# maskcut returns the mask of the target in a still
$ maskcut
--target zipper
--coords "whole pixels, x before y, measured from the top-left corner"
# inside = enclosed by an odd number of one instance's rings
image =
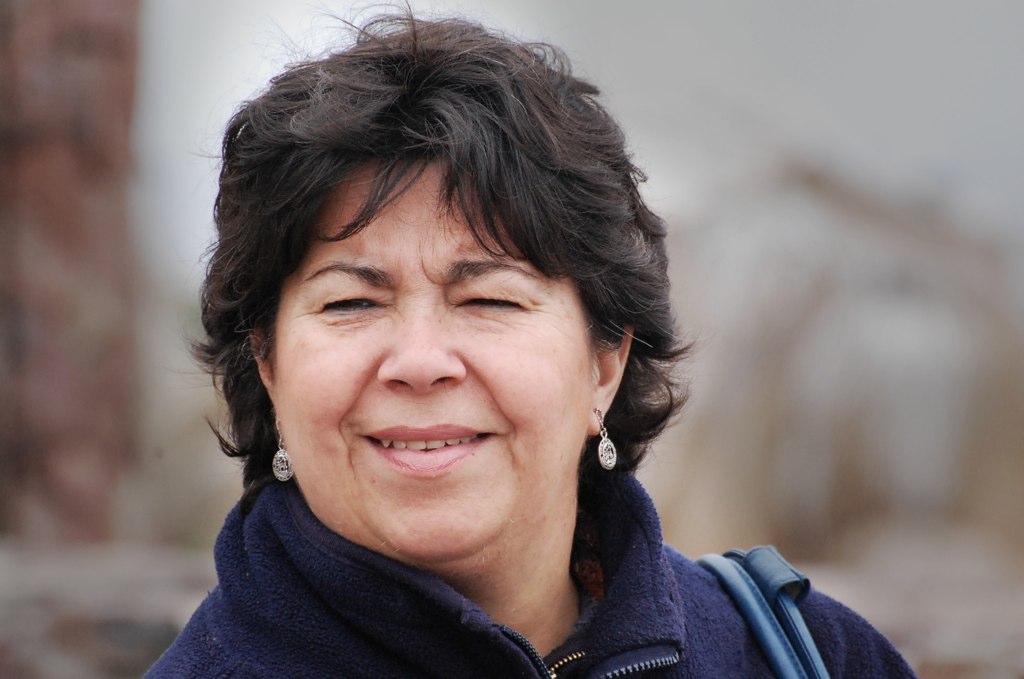
[[[552,664],[548,669],[551,679],[557,679],[557,673],[569,664],[586,656],[586,651],[575,651]]]
[[[529,640],[523,635],[514,629],[505,625],[499,625],[500,630],[523,650],[528,657],[531,663],[541,676],[547,679],[558,679],[553,671],[547,667],[542,657]]]
[[[565,668],[569,663],[581,659],[587,654],[583,651],[576,651],[554,663],[551,667],[547,666],[540,654],[526,637],[514,629],[504,625],[499,625],[500,631],[523,650],[539,675],[547,679],[557,679],[557,671]],[[670,653],[657,657],[639,661],[620,667],[600,675],[599,679],[616,679],[637,673],[671,666],[679,662],[680,658],[678,651],[673,648]],[[655,650],[651,647],[647,652]]]
[[[676,664],[680,659],[677,651],[673,651],[670,655],[639,662],[619,668],[611,672],[601,675],[600,679],[617,679],[634,673],[667,667]]]

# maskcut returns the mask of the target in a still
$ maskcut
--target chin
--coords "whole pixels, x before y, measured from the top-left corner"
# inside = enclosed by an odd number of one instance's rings
[[[500,542],[501,526],[508,525],[508,521],[489,520],[481,516],[481,512],[462,511],[453,516],[440,516],[435,513],[420,513],[410,521],[397,520],[388,528],[383,531],[383,537],[394,552],[393,556],[399,560],[428,570],[467,561],[477,563],[491,553]]]

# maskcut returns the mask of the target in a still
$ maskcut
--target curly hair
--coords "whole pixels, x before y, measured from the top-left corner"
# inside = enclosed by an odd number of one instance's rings
[[[595,99],[598,89],[573,74],[565,54],[550,45],[521,42],[462,19],[425,21],[405,15],[379,17],[355,30],[353,44],[323,57],[294,65],[272,79],[265,91],[241,105],[226,127],[215,210],[216,234],[202,291],[201,314],[207,337],[194,348],[226,400],[229,421],[217,435],[224,453],[244,459],[244,509],[273,478],[270,463],[278,444],[272,403],[260,379],[254,351],[269,352],[283,280],[296,270],[314,239],[316,218],[328,195],[356,172],[373,166],[376,175],[362,210],[333,238],[342,239],[359,231],[415,181],[427,164],[440,169],[442,205],[460,212],[478,243],[490,252],[523,258],[549,277],[571,278],[589,318],[595,348],[619,347],[627,327],[634,337],[619,391],[604,421],[620,452],[619,468],[632,473],[687,395],[673,370],[688,348],[677,337],[669,295],[664,222],[646,206],[637,189],[644,177],[627,154],[623,131]],[[598,472],[593,453],[580,462],[581,484]]]

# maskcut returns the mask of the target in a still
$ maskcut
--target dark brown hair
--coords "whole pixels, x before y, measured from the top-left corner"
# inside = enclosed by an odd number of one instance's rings
[[[202,292],[202,321],[208,337],[196,351],[223,393],[229,412],[229,423],[218,436],[226,454],[244,459],[245,507],[272,478],[271,459],[278,445],[271,401],[259,378],[251,337],[265,338],[259,350],[268,352],[283,280],[296,269],[315,237],[315,219],[326,197],[357,170],[376,167],[375,183],[361,212],[335,238],[344,238],[364,227],[418,177],[427,163],[442,170],[442,203],[462,214],[479,243],[494,252],[522,257],[547,276],[572,278],[588,315],[595,347],[618,347],[628,326],[635,336],[619,392],[604,421],[620,452],[620,468],[631,472],[686,397],[672,371],[686,349],[677,338],[669,296],[664,224],[645,204],[637,189],[642,176],[629,157],[620,127],[596,101],[597,88],[573,75],[565,55],[549,45],[523,43],[463,20],[422,21],[405,15],[379,18],[356,30],[353,44],[328,56],[294,65],[273,79],[263,93],[242,105],[227,125],[215,212],[217,235]],[[582,481],[597,472],[591,441],[581,467]]]

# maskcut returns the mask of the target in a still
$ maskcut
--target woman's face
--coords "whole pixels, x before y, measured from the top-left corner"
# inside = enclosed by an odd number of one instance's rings
[[[297,271],[284,282],[271,355],[260,361],[260,374],[270,394],[299,485],[314,514],[332,530],[365,547],[426,568],[508,554],[572,530],[575,518],[578,461],[587,436],[598,433],[594,408],[607,410],[620,380],[629,342],[616,352],[596,353],[589,340],[585,314],[571,280],[544,278],[528,262],[491,257],[476,244],[461,219],[437,208],[437,176],[432,170],[359,234],[338,242],[316,241]],[[321,212],[321,231],[330,234],[348,222],[364,200],[366,184],[355,181],[343,185]]]

